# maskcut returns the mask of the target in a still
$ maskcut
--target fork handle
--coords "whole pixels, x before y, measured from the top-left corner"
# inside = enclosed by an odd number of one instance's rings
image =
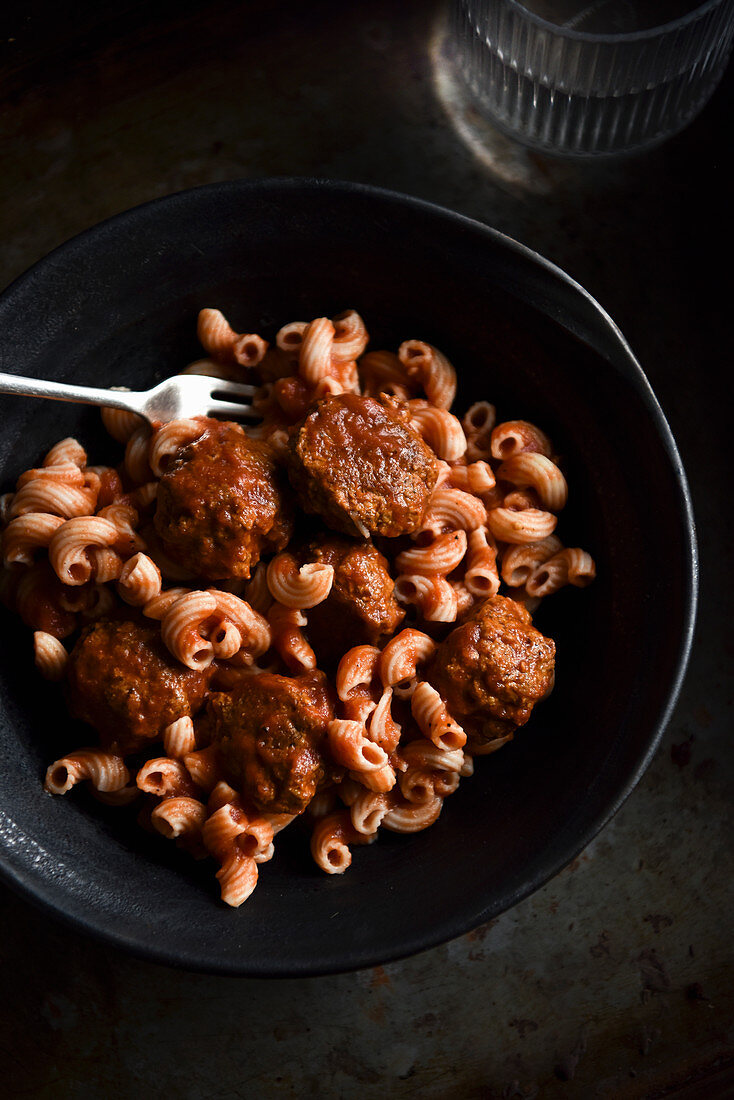
[[[118,408],[142,415],[140,396],[137,392],[122,391],[80,386],[39,379],[27,378],[11,374],[0,373],[0,393],[22,396],[33,396],[57,400]]]

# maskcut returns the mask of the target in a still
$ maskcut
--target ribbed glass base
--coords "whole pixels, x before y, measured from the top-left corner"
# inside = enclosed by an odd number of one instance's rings
[[[645,76],[644,59],[638,45],[631,63],[628,42],[605,43],[602,49],[587,40],[551,40],[553,33],[520,26],[511,13],[505,20],[496,18],[499,6],[456,0],[453,17],[454,67],[470,90],[479,110],[500,128],[524,144],[543,151],[571,155],[605,155],[642,149],[655,145],[685,127],[706,104],[723,74],[731,46],[731,33],[717,35],[701,56],[691,48],[694,31],[690,28],[684,51],[662,58],[659,49],[655,58],[659,63]],[[485,21],[480,9],[490,8]]]

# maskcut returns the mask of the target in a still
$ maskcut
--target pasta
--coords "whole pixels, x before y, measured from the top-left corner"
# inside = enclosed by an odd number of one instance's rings
[[[193,780],[186,767],[178,760],[166,757],[160,757],[147,761],[138,771],[136,777],[136,784],[141,791],[163,798],[180,797],[194,797],[198,792],[197,785]]]
[[[290,670],[295,674],[315,670],[317,663],[315,654],[302,630],[307,624],[307,620],[302,611],[275,603],[270,608],[267,617],[272,637],[272,645]]]
[[[407,604],[416,606],[423,618],[428,622],[455,622],[458,614],[458,593],[445,577],[439,575],[431,577],[418,574],[401,574],[396,578],[395,589],[397,598]]]
[[[341,874],[351,865],[352,857],[349,845],[369,843],[376,834],[365,834],[359,831],[353,826],[350,814],[346,811],[338,811],[318,820],[311,837],[311,851],[315,861],[321,869],[330,874]]]
[[[380,673],[384,686],[393,688],[396,694],[406,698],[412,695],[417,685],[418,668],[433,656],[436,650],[436,644],[430,636],[414,629],[406,628],[388,642],[382,651],[380,659]]]
[[[42,631],[35,631],[34,636],[34,655],[36,667],[45,679],[56,681],[63,679],[68,661],[68,653],[62,642],[52,635]]]
[[[157,565],[146,555],[139,552],[125,562],[120,571],[117,590],[122,599],[127,603],[136,606],[144,606],[161,593],[161,572]]]
[[[279,554],[271,562],[267,570],[267,584],[272,598],[287,607],[295,609],[309,609],[324,601],[328,596],[333,580],[333,566],[315,563],[302,565],[299,569],[293,556],[289,554]]]
[[[6,566],[12,564],[31,565],[37,551],[48,548],[54,533],[65,522],[61,517],[47,513],[28,512],[9,521],[3,534],[3,559]]]
[[[349,486],[305,491],[293,476],[289,492],[309,515],[306,533],[283,521],[283,532],[256,546],[249,561],[240,553],[260,521],[267,501],[269,468],[261,464],[253,505],[236,549],[238,568],[211,574],[204,552],[185,561],[159,517],[175,472],[212,441],[215,423],[201,415],[156,426],[118,409],[103,409],[102,423],[124,452],[118,466],[92,466],[82,442],[69,437],[0,495],[0,600],[33,630],[33,657],[40,676],[75,693],[97,690],[84,680],[80,689],[80,651],[98,629],[114,640],[120,622],[133,640],[133,658],[110,657],[102,647],[92,675],[104,677],[104,661],[122,660],[117,679],[99,690],[118,701],[111,729],[99,727],[101,745],[60,755],[46,773],[46,790],[58,796],[84,783],[97,798],[122,808],[140,799],[142,822],[195,857],[214,860],[221,899],[234,909],[244,903],[258,885],[259,867],[273,858],[278,833],[293,822],[310,830],[310,849],[317,866],[340,875],[351,865],[353,847],[372,843],[382,830],[412,834],[435,824],[445,801],[473,773],[475,756],[489,755],[511,739],[519,721],[491,716],[480,733],[463,695],[439,676],[450,639],[495,599],[503,602],[502,638],[530,627],[526,611],[565,586],[585,587],[596,575],[594,559],[583,548],[565,546],[556,529],[570,489],[548,435],[523,419],[500,421],[490,401],[475,401],[460,418],[452,411],[458,376],[446,354],[424,340],[406,339],[395,350],[371,349],[364,319],[354,310],[285,324],[268,343],[260,334],[238,332],[219,309],[201,309],[196,329],[206,356],[184,369],[234,379],[245,371],[258,387],[254,404],[263,422],[232,437],[292,476],[294,441],[311,410],[339,407],[346,440],[354,411],[368,408],[384,415],[417,460],[420,503],[398,531],[379,528],[394,504],[381,488],[367,509]],[[194,531],[206,553],[221,544],[242,500],[225,485],[217,501],[213,527]],[[257,692],[293,692],[282,713],[271,701],[257,722],[251,742],[261,755],[238,757]],[[179,537],[197,525],[208,486],[199,486]],[[226,737],[221,737],[217,707],[241,709]],[[324,461],[325,480],[348,462],[347,449]],[[367,435],[359,462],[369,466],[374,442]],[[131,668],[139,657],[147,678],[140,687]]]
[[[419,340],[407,340],[400,345],[398,356],[409,377],[419,382],[431,404],[440,409],[449,409],[455,397],[457,384],[455,370],[444,354],[431,345]]]
[[[352,772],[362,772],[377,771],[387,765],[387,753],[369,738],[366,727],[358,721],[345,719],[336,719],[329,724],[328,729],[329,742],[332,754],[336,762]]]
[[[484,527],[477,527],[470,532],[468,540],[467,567],[465,574],[464,581],[470,595],[478,597],[495,595],[499,590],[500,580],[497,568],[497,547],[493,540]]]
[[[45,784],[46,791],[56,794],[64,794],[79,782],[88,781],[97,791],[108,792],[118,791],[126,786],[130,777],[129,772],[123,761],[119,756],[96,749],[80,749],[54,762],[47,770]]]
[[[409,406],[411,410],[411,423],[430,445],[438,457],[448,462],[460,460],[466,451],[467,441],[460,420],[444,408],[437,408],[427,403],[410,402]]]
[[[449,714],[439,693],[428,682],[420,682],[411,696],[411,709],[416,722],[423,733],[433,744],[442,749],[451,750],[462,748],[466,742],[466,734]]]
[[[151,823],[155,829],[168,839],[178,839],[183,837],[200,836],[203,825],[207,817],[207,810],[205,804],[194,798],[188,797],[167,797],[155,806],[151,813]]]
[[[403,572],[429,577],[437,575],[444,576],[458,567],[465,555],[467,546],[466,530],[455,529],[436,536],[429,546],[412,548],[399,554],[396,560],[396,566]]]
[[[193,721],[190,716],[184,716],[174,721],[164,728],[162,740],[166,756],[170,758],[182,759],[187,755],[194,752],[196,748],[196,739]]]

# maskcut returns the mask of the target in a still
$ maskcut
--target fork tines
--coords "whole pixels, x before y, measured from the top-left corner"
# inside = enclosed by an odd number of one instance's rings
[[[216,384],[211,387],[211,398],[208,404],[208,415],[214,415],[252,417],[257,417],[258,415],[251,405],[243,403],[243,399],[252,399],[258,387],[249,384],[217,380]],[[215,400],[216,396],[226,400]]]

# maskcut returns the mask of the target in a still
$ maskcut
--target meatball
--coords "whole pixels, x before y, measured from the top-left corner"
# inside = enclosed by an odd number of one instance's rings
[[[553,686],[555,645],[532,626],[530,615],[522,605],[508,598],[497,595],[487,599],[441,643],[427,672],[427,678],[445,699],[449,711],[465,728],[476,747],[496,739],[512,737],[516,728],[526,723],[536,702],[547,694]]]
[[[330,395],[319,401],[292,433],[288,458],[289,475],[304,510],[320,514],[329,527],[352,536],[382,535],[392,537],[418,530],[438,475],[437,458],[397,409],[385,407],[376,399],[346,393]]]
[[[165,727],[180,717],[194,714],[201,708],[213,670],[193,671],[180,664],[162,643],[159,626],[103,619],[86,628],[78,640],[69,657],[66,687],[69,708],[72,716],[93,726],[99,733],[103,745],[113,751],[124,754],[138,751],[145,743],[159,739]]]
[[[202,436],[181,450],[161,479],[158,491],[155,528],[169,557],[193,574],[213,581],[238,577],[247,579],[262,553],[279,551],[288,543],[292,530],[290,494],[284,474],[278,467],[272,450],[266,442],[249,438],[240,426],[234,423],[209,420]]]
[[[214,693],[209,698],[205,726],[214,743],[218,744],[224,773],[229,782],[261,811],[300,814],[320,787],[341,775],[328,755],[327,728],[334,715],[334,699],[322,672],[292,678],[273,674],[252,675],[230,692]]]
[[[394,585],[385,556],[369,541],[356,542],[341,536],[326,536],[309,544],[303,554],[303,560],[331,564],[334,568],[334,580],[330,594],[325,601],[309,610],[307,634],[321,664],[335,666],[349,647],[364,643],[376,645],[395,632],[406,614],[393,595]]]

